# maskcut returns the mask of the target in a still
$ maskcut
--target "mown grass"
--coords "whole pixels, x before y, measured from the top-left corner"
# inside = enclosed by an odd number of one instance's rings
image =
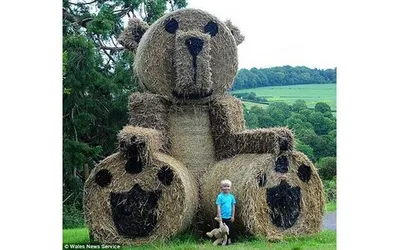
[[[269,242],[261,237],[257,237],[239,240],[239,241],[231,245],[225,247],[225,248],[234,250],[245,249],[263,249],[286,250],[331,250],[336,249],[336,232],[334,231],[325,230],[315,235],[298,237],[285,237],[281,242]],[[171,249],[178,250],[201,249],[220,249],[222,246],[212,246],[211,240],[197,239],[193,235],[185,234],[173,238],[168,241],[158,241],[152,244],[148,244],[135,247],[122,247],[123,250],[140,249]],[[89,243],[88,228],[82,228],[80,229],[69,229],[63,230],[63,244],[84,244]]]
[[[317,102],[324,102],[331,106],[331,110],[336,110],[336,84],[307,84],[305,85],[277,86],[273,87],[265,87],[248,89],[244,89],[230,92],[233,93],[246,93],[254,92],[257,96],[261,97],[265,97],[269,102],[282,101],[291,104],[295,101],[299,99],[304,100],[309,108],[313,108]],[[249,109],[252,105],[262,106],[264,104],[258,104],[249,102],[245,102],[245,105],[248,105]]]
[[[64,229],[63,232],[63,243],[88,243],[89,241],[89,232],[87,228],[78,228],[74,229]]]

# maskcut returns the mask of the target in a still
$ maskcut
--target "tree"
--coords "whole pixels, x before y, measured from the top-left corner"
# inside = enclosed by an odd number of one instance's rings
[[[330,130],[334,129],[335,124],[334,123],[331,119],[324,117],[324,116],[321,112],[317,112],[313,111],[309,116],[308,119],[313,126],[315,131],[318,135],[327,135]]]
[[[259,128],[258,119],[257,115],[249,110],[243,105],[244,107],[244,117],[246,124],[246,128],[250,129]]]
[[[133,56],[124,50],[116,41],[124,26],[123,19],[127,17],[137,17],[151,23],[160,17],[167,9],[171,10],[187,6],[185,1],[179,0],[175,1],[123,0],[110,1],[106,0],[92,0],[71,2],[64,0],[63,5],[63,206],[63,223],[65,227],[81,225],[83,221],[82,208],[82,198],[83,184],[90,171],[98,161],[116,151],[116,134],[128,121],[128,112],[127,108],[128,96],[131,92],[140,90],[132,73]]]
[[[281,102],[273,102],[275,103],[271,103],[267,109],[268,115],[273,119],[276,126],[285,126],[287,122],[286,121],[291,115],[290,107],[287,103]]]
[[[324,157],[320,159],[317,164],[319,174],[322,179],[327,180],[332,180],[336,175],[336,157]]]
[[[314,155],[313,148],[311,146],[304,144],[301,140],[297,139],[296,142],[296,149],[301,152],[305,154],[310,160],[315,161],[315,157]]]
[[[292,104],[291,109],[291,110],[298,113],[299,112],[302,110],[307,109],[307,106],[305,101],[303,100],[297,100]]]
[[[318,111],[322,113],[329,112],[331,112],[331,110],[330,106],[326,103],[322,102],[317,102],[319,103],[316,103],[315,107],[315,111]]]
[[[255,115],[253,116],[257,117],[258,123],[258,127],[261,128],[265,128],[277,126],[273,118],[268,114],[267,109],[259,107],[260,106],[253,106],[249,111],[249,113]]]

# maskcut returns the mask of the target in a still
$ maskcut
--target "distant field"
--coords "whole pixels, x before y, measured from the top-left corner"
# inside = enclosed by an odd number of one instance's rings
[[[309,108],[313,108],[317,102],[324,102],[331,106],[331,110],[336,110],[336,84],[309,84],[305,85],[278,86],[274,87],[265,87],[248,89],[244,89],[230,92],[233,93],[247,93],[254,92],[257,96],[264,97],[270,102],[282,101],[291,104],[295,101],[299,99],[305,100]],[[260,106],[267,106],[267,105],[248,102],[244,102],[245,105],[250,108],[250,107],[255,105]]]
[[[266,104],[256,103],[244,101],[243,102],[242,100],[243,104],[245,104],[247,108],[250,108],[254,106],[257,106],[265,108],[269,106]]]

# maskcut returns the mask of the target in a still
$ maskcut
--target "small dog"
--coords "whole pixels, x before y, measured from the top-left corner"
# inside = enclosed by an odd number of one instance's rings
[[[215,217],[215,220],[219,222],[219,228],[216,228],[211,231],[206,233],[206,235],[210,238],[214,237],[217,238],[213,243],[213,245],[217,245],[221,243],[222,243],[223,246],[226,245],[227,241],[227,235],[229,235],[229,227],[224,223],[223,223],[221,218],[217,217]]]

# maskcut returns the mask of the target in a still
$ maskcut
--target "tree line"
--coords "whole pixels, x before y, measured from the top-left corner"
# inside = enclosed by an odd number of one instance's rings
[[[247,69],[240,69],[234,81],[232,90],[246,89],[251,88],[273,86],[278,86],[302,84],[313,84],[336,83],[336,68],[332,69],[313,69],[303,66],[297,66],[295,67],[289,66],[280,67],[262,68],[258,69],[254,67],[249,70]]]

